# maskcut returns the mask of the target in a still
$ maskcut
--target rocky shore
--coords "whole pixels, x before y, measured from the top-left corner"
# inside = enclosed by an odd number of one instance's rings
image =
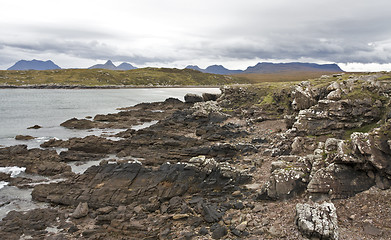
[[[52,139],[42,144],[40,149],[28,149],[23,145],[0,148],[0,167],[24,167],[26,174],[45,176],[50,182],[40,183],[26,177],[0,173],[0,180],[17,187],[31,189],[33,201],[49,204],[47,208],[39,208],[24,212],[12,211],[0,221],[0,232],[2,239],[390,239],[391,231],[391,76],[384,74],[323,76],[319,79],[298,83],[275,83],[247,86],[223,87],[221,95],[207,94],[200,96],[188,94],[184,102],[172,98],[162,102],[141,104],[123,109],[117,114],[98,115],[91,119],[71,119],[61,123],[63,127],[74,129],[108,128],[123,129],[120,133],[110,136],[90,136],[65,140]],[[74,173],[69,163],[81,163],[100,160],[99,165],[90,167],[83,173]],[[131,126],[151,122],[155,124],[135,131]],[[67,149],[58,154],[56,148]]]

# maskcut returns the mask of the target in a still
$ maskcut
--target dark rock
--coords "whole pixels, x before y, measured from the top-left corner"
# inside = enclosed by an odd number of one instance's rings
[[[87,202],[89,207],[96,208],[111,206],[125,205],[136,202],[142,203],[149,202],[150,197],[156,197],[162,201],[168,200],[176,196],[181,196],[187,192],[202,192],[206,194],[213,192],[213,189],[224,189],[225,186],[241,181],[242,177],[241,173],[222,165],[214,170],[210,171],[198,167],[192,163],[188,165],[182,164],[163,164],[158,170],[153,170],[143,167],[139,164],[135,163],[127,163],[125,164],[107,164],[99,166],[91,166],[82,176],[76,176],[72,181],[72,185],[67,182],[36,186],[32,192],[33,199],[60,204],[69,205],[76,205],[80,202]],[[205,213],[211,221],[222,216],[215,209],[210,206],[205,206]]]
[[[226,235],[228,234],[228,229],[224,226],[219,225],[221,224],[217,224],[216,228],[213,230],[212,234],[212,238],[215,239],[220,239]]]
[[[203,235],[207,235],[209,233],[208,229],[204,226],[202,226],[199,231],[199,234],[205,236]]]
[[[300,231],[304,235],[312,239],[313,238],[325,239],[338,240],[338,222],[337,218],[336,209],[333,203],[328,203],[324,202],[326,203],[320,204],[315,203],[314,205],[304,204],[296,204],[296,216],[295,221]]]
[[[93,122],[89,120],[85,119],[82,119],[72,118],[60,124],[60,126],[61,126],[72,129],[88,129],[95,128],[97,125]]]
[[[28,135],[17,135],[15,138],[15,140],[30,140],[35,139],[35,137]]]
[[[207,203],[203,203],[202,206],[202,210],[201,214],[206,222],[210,223],[217,222],[220,220],[223,215],[223,213],[218,212],[216,208],[216,206],[205,204]]]
[[[202,95],[203,101],[215,101],[222,95],[220,94],[204,93],[203,93]]]
[[[196,94],[189,93],[185,95],[184,98],[186,103],[192,103],[201,102],[203,101],[203,97]]]
[[[29,127],[26,129],[38,129],[42,128],[42,127],[38,125],[34,125],[34,126]]]

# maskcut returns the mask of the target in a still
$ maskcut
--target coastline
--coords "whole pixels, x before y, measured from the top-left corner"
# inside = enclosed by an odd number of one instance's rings
[[[0,89],[138,89],[147,88],[145,89],[152,88],[220,88],[226,85],[163,85],[165,86],[159,85],[109,85],[97,86],[75,85],[52,85],[48,84],[50,85],[0,85]]]

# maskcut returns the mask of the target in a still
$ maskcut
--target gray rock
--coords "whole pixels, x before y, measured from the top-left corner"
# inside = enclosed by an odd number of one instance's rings
[[[186,94],[184,98],[186,103],[192,103],[201,102],[203,101],[203,97],[199,95],[195,94],[190,93]]]
[[[337,218],[336,209],[333,203],[326,203],[320,204],[315,203],[314,205],[304,204],[296,204],[296,216],[295,221],[301,233],[306,236],[312,239],[313,238],[337,240],[339,240],[338,227],[338,223]]]
[[[78,219],[84,217],[88,215],[89,207],[88,209],[88,204],[85,202],[80,202],[73,213],[72,212],[72,217],[76,219]]]
[[[348,165],[332,163],[328,166],[320,169],[314,173],[312,178],[309,183],[307,187],[307,191],[311,194],[319,195],[322,194],[329,194],[333,198],[345,198],[366,190],[370,188],[375,183],[373,179],[369,178],[365,171],[358,171]]]
[[[219,98],[221,94],[205,93],[204,94],[203,92],[202,97],[205,102],[208,101],[215,101]]]
[[[215,239],[220,239],[229,233],[228,232],[228,231],[226,227],[224,226],[222,226],[219,224],[218,223],[215,229],[212,233],[212,238]]]

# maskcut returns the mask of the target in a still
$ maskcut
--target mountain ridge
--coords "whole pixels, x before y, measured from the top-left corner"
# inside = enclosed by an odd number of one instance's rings
[[[124,62],[117,66],[115,66],[111,60],[108,60],[106,63],[102,64],[97,64],[90,67],[87,69],[99,69],[116,70],[128,70],[137,69],[137,67],[135,67],[129,63]]]
[[[62,69],[52,61],[51,60],[43,61],[34,59],[30,61],[28,60],[20,60],[14,64],[14,65],[7,69],[8,70],[49,70]]]
[[[258,73],[261,74],[269,74],[285,72],[297,72],[301,71],[308,72],[317,72],[321,71],[328,72],[344,72],[336,63],[330,64],[326,64],[306,63],[296,62],[282,63],[260,62],[255,65],[247,67],[247,70],[231,70],[226,68],[221,65],[211,65],[204,69],[202,69],[196,65],[188,65],[186,68],[197,70],[205,73],[222,74],[224,75]]]

